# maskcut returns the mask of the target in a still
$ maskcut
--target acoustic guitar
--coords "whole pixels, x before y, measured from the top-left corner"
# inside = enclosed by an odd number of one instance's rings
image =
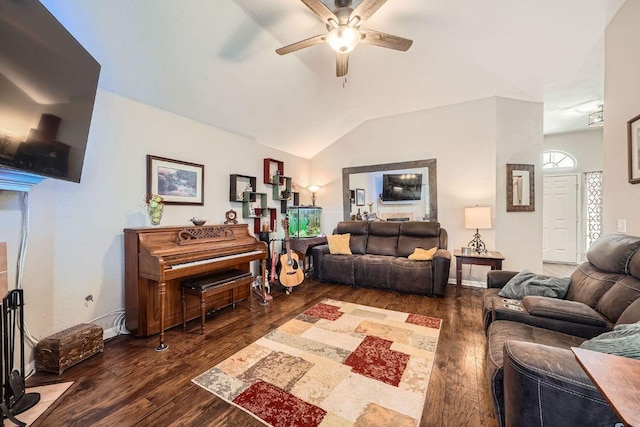
[[[299,259],[297,254],[293,253],[290,247],[289,228],[289,221],[287,216],[282,220],[282,224],[285,231],[285,236],[284,243],[285,241],[286,252],[280,256],[278,275],[278,279],[283,286],[287,288],[286,294],[290,294],[291,288],[301,284],[304,279],[304,272],[299,263]]]

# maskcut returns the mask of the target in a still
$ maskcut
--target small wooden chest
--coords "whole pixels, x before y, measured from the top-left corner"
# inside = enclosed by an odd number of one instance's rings
[[[103,329],[99,326],[91,324],[80,324],[52,335],[38,342],[35,352],[35,365],[36,371],[44,371],[57,373],[59,376],[66,369],[82,361],[95,354],[104,350]]]

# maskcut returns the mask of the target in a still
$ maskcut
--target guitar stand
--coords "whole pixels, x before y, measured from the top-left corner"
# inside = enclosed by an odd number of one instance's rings
[[[40,400],[40,393],[25,393],[24,371],[25,367],[24,334],[24,321],[23,310],[24,302],[22,289],[17,289],[8,292],[2,301],[2,331],[3,339],[1,344],[3,365],[2,380],[2,386],[0,390],[0,409],[3,419],[7,418],[17,426],[25,426],[26,424],[16,419],[15,416],[35,406]],[[16,329],[19,329],[20,355],[20,371],[13,369],[16,335]]]

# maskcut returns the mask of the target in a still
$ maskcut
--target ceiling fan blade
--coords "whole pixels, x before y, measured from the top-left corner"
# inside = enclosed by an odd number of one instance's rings
[[[337,77],[341,77],[345,76],[348,72],[348,66],[349,54],[347,53],[336,53],[336,75]]]
[[[357,17],[359,20],[358,24],[362,23],[371,17],[382,5],[386,3],[386,0],[363,0],[352,12],[350,16],[350,20],[351,20]]]
[[[411,46],[413,42],[412,40],[388,34],[373,30],[363,29],[359,29],[362,36],[361,42],[371,45],[387,48],[403,51],[407,51]]]
[[[319,0],[300,0],[322,20],[326,23],[330,24],[329,20],[334,20],[337,24],[338,19],[334,13],[323,3]]]
[[[323,43],[326,39],[326,35],[318,35],[289,45],[278,49],[276,51],[279,55],[283,55],[289,53],[305,48],[318,44]]]

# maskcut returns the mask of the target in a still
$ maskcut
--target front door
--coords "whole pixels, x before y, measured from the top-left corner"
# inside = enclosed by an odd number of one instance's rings
[[[578,196],[578,177],[574,175],[550,175],[544,177],[543,200],[543,261],[577,263],[577,258]]]

